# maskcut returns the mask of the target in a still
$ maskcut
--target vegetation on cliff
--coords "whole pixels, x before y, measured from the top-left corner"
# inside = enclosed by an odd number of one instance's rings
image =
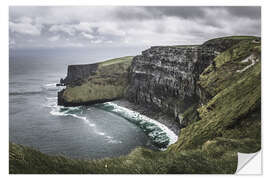
[[[250,41],[243,41],[222,53],[214,59],[216,65],[215,69],[212,64],[202,73],[198,82],[203,89],[213,97],[208,102],[208,103],[201,105],[198,109],[200,120],[190,125],[182,130],[177,143],[170,147],[170,151],[176,151],[190,149],[204,148],[210,145],[217,144],[222,144],[227,147],[222,149],[228,154],[228,149],[246,153],[257,152],[260,148],[260,116],[261,94],[261,66],[259,45]],[[243,72],[238,71],[251,64],[253,60],[246,61],[246,58],[252,56],[256,62],[253,66]]]
[[[198,83],[199,87],[207,94],[207,98],[197,106],[189,107],[183,115],[183,118],[188,118],[192,120],[186,127],[181,130],[178,141],[163,152],[158,152],[142,148],[135,148],[129,155],[116,158],[108,158],[97,160],[78,160],[57,156],[49,156],[32,149],[10,143],[10,173],[93,173],[97,174],[102,173],[165,173],[194,173],[198,174],[205,173],[235,173],[237,166],[237,152],[248,153],[252,153],[260,150],[261,146],[261,56],[260,50],[261,46],[256,37],[241,37],[240,41],[217,56],[212,64],[207,67],[200,76]]]
[[[62,98],[65,102],[70,103],[85,103],[93,101],[94,102],[98,100],[111,100],[123,97],[127,86],[127,74],[128,76],[127,70],[131,63],[133,57],[131,56],[113,59],[99,63],[94,75],[92,75],[85,79],[83,81],[80,85],[74,86],[69,86],[63,91]]]

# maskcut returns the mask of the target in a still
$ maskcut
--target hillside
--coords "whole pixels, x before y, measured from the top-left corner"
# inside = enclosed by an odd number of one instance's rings
[[[260,150],[261,146],[261,48],[260,39],[255,37],[229,37],[216,39],[208,41],[201,46],[213,47],[218,52],[212,60],[198,75],[186,82],[192,82],[196,79],[195,84],[185,84],[182,89],[183,96],[195,95],[199,98],[186,108],[182,108],[183,112],[176,114],[180,120],[186,122],[179,135],[178,141],[170,146],[166,151],[158,152],[139,147],[133,150],[129,155],[116,158],[108,158],[96,160],[79,160],[56,156],[49,156],[30,148],[10,143],[10,173],[92,173],[97,174],[101,173],[118,174],[122,173],[167,174],[183,173],[187,174],[222,173],[235,173],[237,166],[237,152],[248,153],[252,153]],[[160,72],[165,73],[164,69],[146,70],[147,73]],[[87,87],[80,85],[80,92],[88,91]],[[169,55],[179,50],[166,49]],[[134,59],[131,66],[137,67],[136,62]],[[187,91],[186,87],[192,87],[192,91]],[[162,88],[156,95],[164,93]],[[188,69],[189,73],[198,68]],[[96,89],[100,88],[104,88],[104,86],[97,86]],[[77,99],[86,97],[92,99],[86,95]],[[75,89],[69,92],[77,92]],[[144,63],[142,58],[139,62]],[[172,97],[174,92],[170,92]],[[140,85],[135,83],[136,87]]]

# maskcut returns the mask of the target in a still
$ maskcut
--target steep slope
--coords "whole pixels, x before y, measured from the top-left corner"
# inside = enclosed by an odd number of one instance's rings
[[[206,42],[201,45],[185,46],[162,46],[152,47],[149,49],[142,52],[142,55],[135,56],[131,65],[129,73],[129,85],[126,96],[129,101],[145,106],[149,106],[157,111],[161,111],[174,117],[181,127],[184,127],[193,122],[198,120],[198,114],[192,113],[191,109],[197,108],[200,100],[208,97],[207,95],[197,82],[200,75],[206,67],[213,63],[213,59],[220,53],[244,40],[253,40],[257,37],[243,36],[232,36],[234,37],[229,37],[213,39]],[[192,116],[192,120],[182,117],[185,117],[187,113],[183,114],[189,108],[189,116]]]
[[[100,63],[85,65],[72,65],[68,67],[68,73],[67,77],[60,82],[66,84],[67,88],[58,93],[58,104],[67,106],[86,105],[94,104],[100,102],[105,102],[124,97],[125,92],[127,85],[127,81],[128,69],[131,63],[133,57],[129,56],[128,57],[124,57],[110,60]]]
[[[184,112],[187,108],[198,101],[198,97],[196,94],[196,80],[198,79],[199,75],[212,61],[217,54],[210,48],[202,48],[199,46],[181,46],[169,47],[160,47],[154,47],[142,52],[142,55],[134,57],[129,73],[129,85],[126,97],[132,102],[139,104],[146,104],[150,107],[172,115],[177,118],[179,114]]]
[[[181,131],[177,142],[169,147],[165,152],[157,152],[142,148],[135,148],[129,155],[116,158],[108,158],[97,160],[78,160],[55,156],[49,156],[29,148],[10,143],[10,173],[115,173],[194,173],[198,174],[203,173],[234,173],[237,167],[237,152],[250,153],[260,150],[261,146],[261,48],[260,39],[253,37],[230,37],[234,40],[238,38],[239,42],[228,48],[217,56],[209,66],[203,70],[196,82],[196,92],[198,96],[198,104],[191,106],[183,113],[182,118],[190,122]]]
[[[261,77],[260,44],[252,42],[252,40],[246,40],[248,41],[243,41],[227,50],[214,59],[216,66],[210,65],[200,76],[198,83],[204,90],[211,97],[207,103],[201,105],[198,109],[199,116],[201,120],[191,124],[182,130],[177,143],[170,147],[170,151],[201,148],[222,144],[222,146],[228,146],[227,148],[237,149],[240,152],[255,152],[260,149],[260,130],[261,88]],[[220,146],[221,151],[226,152],[226,148],[222,149]]]

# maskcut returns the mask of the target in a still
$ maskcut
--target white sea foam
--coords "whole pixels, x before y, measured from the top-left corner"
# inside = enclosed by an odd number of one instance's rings
[[[131,120],[145,131],[150,138],[155,142],[159,144],[168,143],[167,147],[172,144],[176,142],[178,137],[168,128],[165,125],[154,120],[137,112],[131,110],[111,102],[108,102],[103,105],[112,107],[111,111],[129,120]],[[108,143],[117,144],[122,143],[122,141],[116,139],[110,136],[103,132],[99,131],[95,124],[89,121],[86,116],[83,116],[83,110],[81,106],[73,107],[66,107],[57,105],[57,97],[46,97],[47,102],[46,106],[51,109],[50,114],[57,116],[71,116],[75,118],[83,120],[83,122],[93,129],[91,130],[100,136],[104,136]],[[56,83],[51,84],[45,84],[45,89],[49,91],[52,89],[60,89],[54,85]],[[92,110],[90,107],[84,110]]]
[[[47,100],[56,100],[58,98],[56,97],[46,97]]]
[[[56,97],[46,97],[47,101],[47,102],[46,106],[50,108],[51,108],[50,114],[56,116],[71,116],[75,118],[83,120],[83,122],[89,126],[90,127],[94,129],[91,131],[101,136],[104,136],[104,139],[109,143],[114,144],[118,144],[123,142],[118,140],[117,140],[112,137],[113,136],[106,135],[106,133],[99,131],[94,123],[91,123],[87,118],[87,117],[81,115],[83,110],[81,106],[73,107],[66,107],[57,105],[56,99],[58,98]],[[87,111],[89,109],[88,107]]]
[[[48,83],[50,84],[46,84],[44,85],[48,87],[52,86],[56,86],[56,83]]]
[[[166,126],[165,125],[150,118],[137,112],[131,110],[127,108],[123,107],[111,102],[105,102],[107,103],[102,103],[106,106],[108,106],[113,107],[111,111],[116,113],[126,118],[135,122],[136,123],[141,125],[142,126],[148,126],[143,128],[148,128],[145,130],[149,130],[152,132],[148,133],[148,137],[149,136],[153,139],[155,139],[158,135],[159,137],[160,138],[164,138],[158,140],[163,142],[165,137],[169,138],[169,142],[167,146],[167,147],[177,141],[178,137],[175,133]],[[159,136],[160,134],[161,135],[165,133],[166,137],[162,136]]]
[[[109,136],[104,137],[107,139],[109,143],[115,144],[119,144],[123,142],[119,140],[115,140],[113,137]]]
[[[50,84],[45,84],[41,87],[43,90],[44,92],[44,90],[47,91],[59,91],[65,88],[66,87],[60,86],[56,86],[57,83],[48,83]]]

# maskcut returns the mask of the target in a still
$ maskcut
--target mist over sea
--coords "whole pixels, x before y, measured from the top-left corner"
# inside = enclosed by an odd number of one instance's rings
[[[151,148],[155,148],[150,139],[139,127],[120,116],[93,106],[85,107],[74,107],[68,108],[57,106],[57,93],[60,89],[54,85],[60,80],[58,79],[66,77],[67,64],[80,64],[91,63],[105,60],[109,58],[137,54],[134,52],[121,52],[123,53],[111,52],[93,51],[92,53],[86,50],[77,49],[76,51],[66,50],[10,50],[9,67],[9,141],[33,147],[45,153],[52,154],[62,154],[70,157],[83,158],[96,158],[117,156],[126,154],[139,145]]]

